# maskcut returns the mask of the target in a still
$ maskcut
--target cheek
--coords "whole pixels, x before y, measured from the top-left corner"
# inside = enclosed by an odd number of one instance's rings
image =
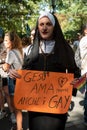
[[[49,34],[52,35],[53,35],[53,28],[49,29]]]
[[[6,43],[5,45],[6,47],[10,47],[12,45],[10,43]]]
[[[54,27],[50,28],[50,32],[54,33],[53,32],[54,28],[52,28]]]
[[[83,31],[86,33],[87,33],[87,30]]]
[[[6,42],[3,43],[5,44],[3,45],[8,46],[8,43]]]
[[[41,27],[38,27],[38,28],[39,33],[42,29]]]
[[[42,28],[38,28],[39,33],[42,37]]]

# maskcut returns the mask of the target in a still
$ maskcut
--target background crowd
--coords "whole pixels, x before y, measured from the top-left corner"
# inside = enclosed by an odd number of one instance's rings
[[[85,55],[85,60],[84,62],[83,58],[86,52],[87,34],[87,25],[85,25],[82,31],[83,32],[78,32],[76,38],[72,43],[68,41],[68,40],[64,38],[61,28],[57,19],[56,16],[50,13],[44,12],[44,13],[40,15],[37,21],[35,28],[31,30],[30,36],[25,36],[21,38],[19,37],[17,33],[13,31],[9,32],[9,31],[5,33],[4,38],[0,37],[0,73],[1,77],[0,78],[0,119],[4,118],[10,114],[10,121],[12,122],[12,126],[11,130],[23,130],[22,125],[23,118],[22,116],[22,112],[21,110],[17,110],[14,105],[14,101],[15,79],[18,77],[20,77],[15,70],[21,69],[40,70],[44,71],[63,72],[65,73],[67,68],[69,73],[74,73],[74,78],[78,78],[79,77],[87,72],[87,67],[86,63],[87,63],[86,57]],[[64,130],[67,119],[67,113],[61,114],[57,114],[34,112],[29,112],[29,124],[30,130],[36,130],[34,129],[41,130],[60,130],[60,129]],[[75,62],[75,53],[78,47],[80,47],[81,61],[81,68],[78,67]],[[85,92],[84,109],[85,107],[84,116],[84,120],[87,125],[87,90],[86,92],[87,84],[85,88]],[[7,113],[4,104],[7,102],[9,109],[9,113]],[[73,90],[73,95],[77,96],[76,95],[77,89]],[[27,56],[28,54],[29,58],[26,63],[25,59],[26,61],[25,55]],[[33,59],[32,57],[33,54]],[[68,56],[68,61],[67,59]]]

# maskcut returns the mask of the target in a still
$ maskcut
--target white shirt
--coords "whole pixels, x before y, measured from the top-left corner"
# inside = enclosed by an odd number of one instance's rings
[[[44,53],[48,53],[48,54],[52,52],[54,48],[55,44],[55,41],[51,41],[53,40],[49,41],[42,41],[40,42],[39,53],[42,53],[41,49],[42,49]],[[26,49],[26,53],[24,54],[29,55],[33,46],[31,45],[33,44],[29,45]]]
[[[23,53],[27,55],[30,54],[31,46],[33,45],[30,45],[25,48],[23,48]]]
[[[48,53],[48,54],[52,52],[55,44],[55,41],[51,41],[53,40],[49,41],[42,41],[40,44],[40,45],[41,48],[40,47],[39,49],[39,53],[42,53],[41,50],[42,47],[42,49],[44,53]]]
[[[7,63],[11,65],[11,69],[15,69],[17,70],[22,68],[22,64],[23,64],[23,59],[20,53],[18,50],[14,49],[14,51],[17,53],[17,55],[11,50],[7,52],[7,56],[6,56],[6,63]],[[20,63],[19,58],[20,58],[21,61],[21,63]],[[18,58],[18,57],[20,57]],[[17,55],[18,55],[18,56]]]
[[[81,75],[85,74],[87,71],[87,36],[84,36],[80,41],[79,45],[80,49],[81,59]]]

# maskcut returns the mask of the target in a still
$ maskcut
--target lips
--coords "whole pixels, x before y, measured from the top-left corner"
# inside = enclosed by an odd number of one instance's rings
[[[43,32],[41,33],[45,35],[49,33],[45,31]]]

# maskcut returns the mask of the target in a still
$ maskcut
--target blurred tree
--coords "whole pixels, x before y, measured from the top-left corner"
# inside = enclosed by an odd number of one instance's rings
[[[17,32],[22,34],[22,35],[26,33],[26,29],[25,29],[27,24],[29,25],[30,29],[33,28],[36,22],[38,16],[40,12],[45,10],[53,12],[52,11],[52,2],[53,0],[0,0],[0,26],[5,30],[3,31],[12,30],[16,30]],[[56,1],[55,8],[55,15],[58,17],[61,27],[66,38],[71,38],[75,37],[76,33],[81,30],[82,25],[87,22],[87,0],[55,0]]]
[[[75,37],[77,32],[81,32],[81,31],[83,24],[87,23],[87,1],[85,0],[64,0],[66,1],[61,0],[59,1],[58,2],[58,7],[59,11],[57,15],[61,25],[63,31],[67,39],[68,38],[73,38]]]
[[[34,19],[35,22],[36,17],[38,14],[38,1],[40,0],[36,1],[38,0],[28,0],[30,1],[26,0],[0,0],[0,26],[5,30],[3,31],[11,30],[15,30],[19,33],[23,33],[22,34],[26,33],[25,27],[26,29],[26,25],[28,22],[30,27],[31,27],[35,24],[33,23],[31,23],[29,22],[31,18],[31,22]]]

